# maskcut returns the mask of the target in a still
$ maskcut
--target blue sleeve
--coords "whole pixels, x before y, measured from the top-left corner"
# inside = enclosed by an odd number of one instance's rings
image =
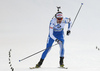
[[[70,29],[71,25],[71,23],[68,23],[68,29]]]
[[[66,16],[65,18],[65,22],[67,25],[68,21],[67,23],[68,18]]]

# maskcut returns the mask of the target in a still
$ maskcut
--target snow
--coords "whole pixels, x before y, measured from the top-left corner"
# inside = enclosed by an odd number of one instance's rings
[[[97,50],[96,47],[100,48],[100,37],[99,39],[100,33],[100,26],[99,22],[100,14],[99,16],[100,10],[100,1],[98,0],[83,0],[85,1],[79,0],[61,0],[63,1],[57,0],[11,0],[0,0],[0,71],[11,71],[9,64],[9,59],[8,61],[9,55],[9,50],[12,49],[11,54],[11,58],[12,66],[14,67],[14,71],[64,71],[67,69],[59,69],[59,46],[57,45],[53,47],[52,48],[48,54],[41,68],[33,70],[30,70],[29,67],[35,66],[38,62],[39,61],[42,54],[42,52],[31,57],[20,62],[18,61],[21,59],[39,51],[43,49],[45,49],[49,30],[49,23],[51,19],[56,12],[56,6],[61,6],[61,11],[63,12],[64,16],[67,16],[71,18],[72,20],[73,21],[78,10],[82,2],[83,3],[84,3],[80,12],[71,30],[71,32],[70,36],[66,36],[65,34],[65,45],[64,44],[65,50],[65,56],[64,61],[65,67],[68,67],[67,71],[100,71],[100,50]],[[66,30],[65,28],[65,33],[66,33],[67,28]],[[55,42],[53,45],[56,44]],[[67,27],[67,26],[68,25],[64,26]]]

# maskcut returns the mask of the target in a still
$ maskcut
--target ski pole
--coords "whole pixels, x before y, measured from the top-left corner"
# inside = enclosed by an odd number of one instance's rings
[[[80,11],[82,7],[83,3],[81,3],[81,5],[77,13],[71,26],[71,29],[73,25]]]
[[[37,54],[41,52],[54,46],[58,44],[58,43],[50,47],[39,51],[35,53],[24,58],[18,61],[20,62],[24,60]]]

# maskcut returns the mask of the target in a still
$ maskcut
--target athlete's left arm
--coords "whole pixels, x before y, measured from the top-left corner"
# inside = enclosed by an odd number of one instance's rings
[[[72,23],[70,18],[68,18],[68,30],[72,29],[71,28],[71,25]]]
[[[72,23],[70,18],[65,18],[65,23],[67,24],[68,22],[68,30],[72,29],[71,28],[71,25]]]
[[[71,29],[71,25],[72,23],[70,18],[65,18],[65,23],[67,24],[68,22],[68,29],[66,34],[68,35],[72,32],[70,31]]]

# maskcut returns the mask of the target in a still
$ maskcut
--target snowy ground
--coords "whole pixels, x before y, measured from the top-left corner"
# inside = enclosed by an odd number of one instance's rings
[[[60,69],[56,68],[59,67],[59,47],[58,45],[54,46],[48,54],[41,68],[40,69],[30,70],[29,67],[35,66],[37,62],[38,62],[40,58],[42,53],[40,53],[20,62],[18,61],[21,59],[34,53],[39,51],[43,49],[45,49],[46,45],[47,38],[49,30],[49,23],[51,19],[56,12],[56,6],[60,6],[62,7],[61,10],[63,12],[64,16],[67,16],[71,18],[72,20],[73,21],[76,14],[82,2],[84,3],[84,4],[71,31],[71,35],[70,36],[66,36],[65,34],[65,57],[64,61],[65,67],[69,67],[68,68],[66,71],[100,71],[100,50],[97,50],[96,47],[97,45],[99,49],[100,47],[100,26],[99,22],[100,16],[100,1],[98,0],[83,0],[61,0],[36,0],[0,0],[0,71],[11,71],[8,61],[8,53],[10,49],[12,49],[11,54],[12,58],[11,56],[12,66],[13,66],[15,70],[13,71],[64,71],[66,70],[64,69]],[[66,33],[66,28],[65,31]]]
[[[1,63],[1,67],[0,69],[3,71],[11,71],[10,66],[9,68],[8,53],[11,47],[12,50],[11,53],[12,58],[11,56],[12,66],[13,66],[15,70],[13,71],[56,71],[54,70],[61,71],[65,71],[65,69],[60,69],[56,68],[59,67],[59,46],[57,45],[53,47],[52,48],[48,55],[47,56],[41,68],[40,69],[30,70],[29,67],[35,66],[35,65],[39,60],[41,56],[42,53],[40,53],[31,57],[28,59],[24,60],[21,62],[19,62],[19,60],[36,52],[40,50],[45,48],[44,45],[40,44],[35,46],[33,46],[34,44],[31,45],[31,40],[30,40],[26,41],[28,42],[20,41],[25,43],[25,45],[20,45],[24,43],[19,44],[21,43],[20,42],[15,45],[16,44],[10,45],[9,45],[10,43],[3,46],[2,47],[2,52],[0,52],[0,57],[3,59],[0,59]],[[65,46],[65,57],[64,61],[65,67],[68,67],[67,71],[99,71],[100,69],[100,51],[97,50],[95,46],[88,45],[82,44],[84,45],[80,44],[80,46],[78,43],[71,45],[69,41],[68,43],[70,44],[66,45]],[[7,47],[8,46],[10,47],[8,48],[5,49],[4,47]],[[30,44],[26,44],[29,42],[27,41],[30,41]],[[21,39],[20,37],[18,40]],[[64,42],[67,43],[67,41]],[[39,47],[41,48],[36,48]]]

